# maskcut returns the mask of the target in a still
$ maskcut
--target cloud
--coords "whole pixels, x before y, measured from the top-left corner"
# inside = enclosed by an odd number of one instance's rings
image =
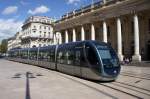
[[[9,37],[14,36],[15,33],[21,30],[21,27],[23,23],[23,21],[17,21],[14,19],[0,19],[0,28],[1,26],[0,31],[0,41],[3,39],[5,39]]]
[[[18,7],[16,6],[9,6],[3,10],[2,14],[6,15],[16,13],[18,11]]]
[[[46,13],[51,10],[47,7],[43,5],[42,5],[38,7],[33,10],[29,10],[28,13],[33,15],[37,14]]]
[[[19,2],[23,5],[28,5],[30,3],[22,0]]]
[[[75,3],[82,1],[80,0],[67,0],[67,3],[70,4],[77,4]]]

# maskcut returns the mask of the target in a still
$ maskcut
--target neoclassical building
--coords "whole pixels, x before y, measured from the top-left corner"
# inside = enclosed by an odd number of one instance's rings
[[[44,16],[31,16],[33,17],[29,17],[24,23],[22,27],[22,33],[21,40],[22,48],[26,48],[39,47],[51,45],[53,44],[53,26],[54,20],[48,17]]]
[[[55,37],[59,38],[58,37],[57,35],[55,36],[53,34],[53,26],[54,20],[48,17],[44,16],[32,16],[28,18],[24,23],[22,27],[22,30],[21,31],[16,33],[15,36],[8,39],[8,50],[18,48],[25,48],[40,47],[45,46],[52,45],[56,44],[56,41],[57,39],[54,40]]]
[[[75,42],[75,41],[88,40],[97,40],[109,43],[116,51],[117,52],[120,59],[122,61],[124,56],[125,57],[132,58],[133,61],[150,60],[150,0],[102,0],[104,1],[97,2],[79,9],[73,11],[62,16],[62,18],[55,23],[54,28],[55,33],[59,33],[61,34],[60,43]]]
[[[21,48],[21,32],[17,32],[14,36],[8,39],[8,50],[16,48]]]

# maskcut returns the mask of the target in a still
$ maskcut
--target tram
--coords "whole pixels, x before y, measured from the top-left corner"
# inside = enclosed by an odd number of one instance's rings
[[[103,42],[87,40],[88,41],[84,41],[72,42],[68,43],[59,45],[55,45],[43,47],[39,47],[22,49],[14,49],[9,51],[8,54],[8,59],[13,61],[30,64],[35,65],[46,68],[54,70],[65,73],[67,74],[85,78],[87,79],[103,81],[115,81],[118,76],[120,72],[121,66],[120,68],[119,60],[116,53],[115,52],[112,47],[108,44]]]

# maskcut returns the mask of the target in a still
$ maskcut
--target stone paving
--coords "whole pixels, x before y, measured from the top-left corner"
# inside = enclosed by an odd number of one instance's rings
[[[71,76],[65,74],[50,70],[26,64],[19,63],[5,60],[4,59],[0,59],[0,99],[119,99],[125,99],[130,98],[128,99],[145,98],[150,99],[150,67],[146,67],[142,68],[143,67],[126,66],[122,66],[122,71],[116,82],[106,83],[98,82],[94,82],[75,77]],[[133,87],[134,86],[142,88],[140,89],[129,90],[126,88],[119,88],[119,85],[117,87],[111,84],[116,84],[117,82],[121,82],[127,84],[128,84]],[[137,92],[133,90],[138,90]],[[127,75],[130,74],[130,76]],[[145,77],[146,79],[143,78]]]

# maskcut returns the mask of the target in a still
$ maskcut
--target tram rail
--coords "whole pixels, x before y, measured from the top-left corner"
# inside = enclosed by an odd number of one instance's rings
[[[146,77],[139,75],[131,73],[126,73],[124,72],[119,75],[126,76],[136,78],[137,78],[144,80],[150,80],[150,77]]]

